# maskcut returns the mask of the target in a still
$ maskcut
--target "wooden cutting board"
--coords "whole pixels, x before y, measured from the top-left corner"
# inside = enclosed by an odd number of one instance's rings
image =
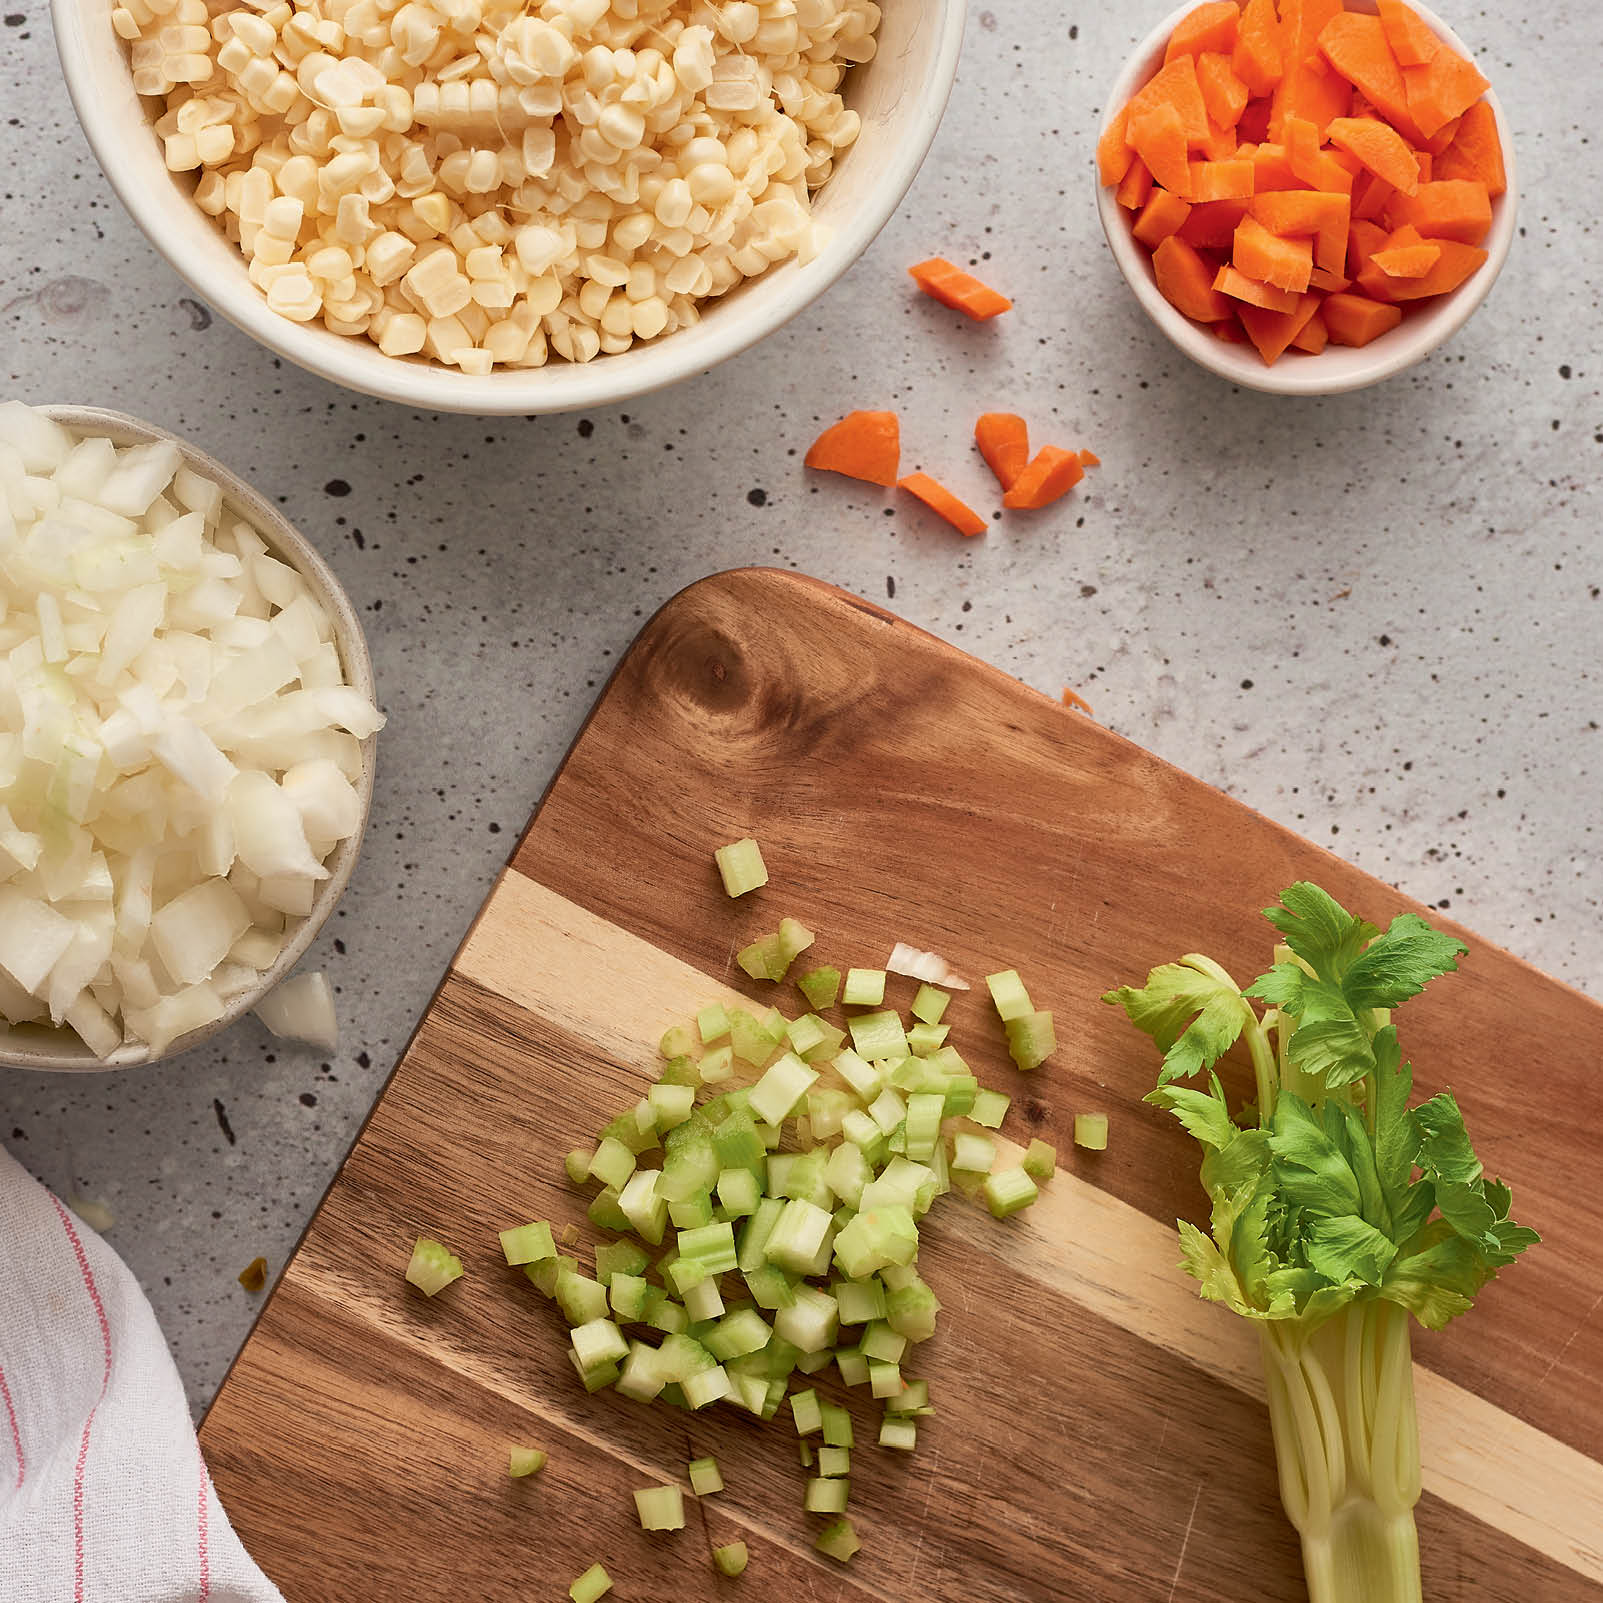
[[[696,584],[654,617],[616,673],[460,952],[205,1421],[201,1437],[223,1500],[243,1539],[290,1600],[563,1600],[572,1578],[599,1557],[623,1603],[733,1599],[958,1600],[1294,1600],[1303,1596],[1296,1539],[1280,1514],[1254,1338],[1176,1271],[1175,1215],[1202,1216],[1195,1145],[1139,1099],[1155,1074],[1151,1049],[1098,994],[1185,950],[1206,950],[1246,977],[1263,967],[1268,929],[1257,914],[1291,880],[1310,876],[1377,921],[1416,904],[1103,729],[861,600],[785,572],[741,571]],[[558,1313],[499,1259],[496,1230],[534,1216],[586,1224],[559,1157],[642,1093],[662,1028],[717,996],[774,994],[744,981],[732,953],[788,913],[818,932],[818,961],[880,963],[898,938],[941,952],[968,977],[1016,964],[1057,1020],[1059,1053],[1032,1078],[1011,1070],[981,990],[953,1002],[954,1038],[985,1080],[1016,1096],[1005,1135],[1053,1139],[1066,1165],[1037,1206],[1004,1225],[955,1195],[932,1211],[919,1264],[946,1304],[938,1336],[917,1353],[938,1407],[911,1459],[869,1446],[855,1455],[851,1510],[866,1548],[847,1569],[813,1553],[792,1429],[718,1409],[694,1415],[583,1393],[569,1367]],[[1513,1183],[1517,1215],[1546,1239],[1443,1338],[1415,1335],[1426,1491],[1418,1512],[1430,1600],[1603,1600],[1603,1009],[1473,937],[1471,957],[1403,1015],[1422,1096],[1452,1083],[1490,1169]],[[629,1490],[670,1479],[699,1454],[716,1454],[728,1484],[671,1537],[640,1533]],[[435,1234],[463,1255],[467,1276],[433,1302],[410,1292],[400,1276],[415,1234]],[[749,832],[763,843],[772,883],[735,903],[721,894],[711,850]],[[1071,1116],[1092,1109],[1112,1116],[1105,1154],[1073,1151]],[[740,1537],[753,1556],[738,1584],[715,1576],[706,1549]],[[545,1446],[551,1466],[530,1482],[505,1476],[509,1442]],[[852,1393],[859,1441],[872,1440],[875,1409]]]

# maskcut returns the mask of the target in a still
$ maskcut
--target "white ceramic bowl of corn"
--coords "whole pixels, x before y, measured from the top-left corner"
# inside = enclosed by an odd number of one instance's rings
[[[791,318],[845,273],[897,208],[931,143],[954,79],[965,14],[963,0],[863,0],[730,0],[712,9],[688,0],[457,0],[357,1],[336,21],[261,0],[226,11],[204,0],[53,0],[55,35],[69,90],[89,141],[119,197],[154,245],[204,300],[276,354],[344,386],[415,407],[480,414],[532,414],[607,404],[672,384],[739,353]]]

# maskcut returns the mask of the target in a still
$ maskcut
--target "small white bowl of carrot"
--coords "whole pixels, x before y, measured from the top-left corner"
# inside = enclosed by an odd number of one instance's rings
[[[1132,56],[1115,88],[1097,151],[1099,212],[1114,258],[1144,308],[1172,342],[1199,364],[1244,387],[1284,394],[1332,394],[1365,387],[1407,369],[1454,334],[1485,299],[1513,241],[1517,194],[1507,125],[1497,100],[1460,39],[1428,10],[1399,0],[1208,0],[1171,14]]]

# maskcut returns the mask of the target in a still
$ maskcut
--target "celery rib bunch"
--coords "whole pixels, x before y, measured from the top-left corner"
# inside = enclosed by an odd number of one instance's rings
[[[600,1184],[587,1210],[592,1223],[616,1236],[596,1246],[594,1279],[557,1245],[543,1220],[502,1233],[504,1256],[558,1304],[570,1328],[570,1359],[588,1391],[612,1388],[641,1404],[659,1400],[693,1410],[723,1402],[767,1421],[779,1411],[795,1374],[805,1378],[789,1402],[810,1478],[804,1507],[830,1519],[815,1541],[819,1550],[845,1562],[860,1546],[847,1516],[854,1437],[848,1409],[815,1389],[832,1367],[847,1387],[864,1387],[881,1406],[878,1445],[913,1451],[919,1420],[932,1414],[927,1383],[904,1372],[914,1348],[934,1334],[940,1302],[917,1270],[921,1221],[936,1198],[954,1187],[982,1196],[999,1219],[1030,1205],[1054,1170],[1055,1151],[1037,1140],[1021,1166],[996,1168],[994,1140],[1009,1099],[984,1088],[946,1037],[946,993],[924,983],[911,1003],[912,1023],[884,1003],[885,973],[853,969],[845,997],[864,1007],[835,1024],[822,1017],[840,995],[838,971],[816,971],[797,983],[817,1010],[796,1017],[711,1004],[659,1043],[665,1066],[645,1097],[601,1130],[594,1150],[569,1153],[566,1168],[573,1182]],[[1050,1051],[1050,1014],[1034,1014],[1016,974],[999,975],[998,1012],[1031,1018],[1030,1056]],[[787,919],[782,972],[812,936]],[[808,1437],[822,1433],[815,1461]]]
[[[1183,1267],[1200,1282],[1200,1294],[1259,1324],[1283,1504],[1300,1534],[1311,1603],[1419,1603],[1422,1593],[1414,1513],[1421,1481],[1408,1316],[1435,1330],[1468,1309],[1479,1290],[1539,1237],[1510,1218],[1510,1189],[1485,1175],[1449,1091],[1411,1107],[1412,1069],[1402,1058],[1390,1012],[1455,967],[1466,947],[1410,913],[1397,916],[1384,932],[1350,913],[1315,884],[1297,883],[1265,915],[1281,936],[1273,966],[1243,991],[1215,961],[1195,953],[1153,970],[1143,988],[1124,987],[1106,994],[1165,1053],[1158,1084],[1146,1099],[1171,1113],[1204,1148],[1200,1179],[1213,1202],[1211,1235],[1180,1220]],[[1256,1080],[1256,1103],[1232,1112],[1213,1065],[1239,1040],[1246,1045]],[[1208,1074],[1206,1091],[1178,1083]]]

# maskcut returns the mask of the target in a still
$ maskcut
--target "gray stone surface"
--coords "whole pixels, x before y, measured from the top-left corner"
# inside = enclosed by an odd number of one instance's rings
[[[1076,685],[1109,725],[1597,995],[1602,551],[1595,484],[1603,439],[1596,235],[1589,198],[1603,193],[1603,147],[1560,80],[1603,47],[1603,18],[1583,0],[1455,12],[1511,111],[1526,199],[1513,259],[1488,303],[1457,340],[1413,372],[1369,393],[1298,404],[1230,390],[1163,343],[1119,282],[1094,221],[1088,157],[1105,83],[1161,9],[1023,0],[973,13],[958,88],[934,152],[900,216],[829,297],[761,348],[675,391],[585,417],[498,422],[411,414],[286,370],[195,302],[120,211],[80,137],[58,77],[44,0],[8,0],[0,47],[0,392],[121,407],[188,434],[265,489],[326,551],[366,619],[387,715],[377,802],[357,879],[314,955],[338,986],[345,1044],[331,1061],[275,1047],[252,1021],[184,1061],[153,1072],[72,1078],[0,1072],[0,1137],[46,1182],[109,1202],[115,1243],[150,1290],[197,1409],[211,1397],[260,1304],[234,1278],[257,1253],[281,1267],[593,696],[645,617],[687,581],[741,563],[792,565],[860,592],[1049,692]],[[995,502],[967,434],[982,407],[1021,409],[1042,436],[1097,449],[1106,466],[1060,510],[965,543],[904,500],[804,475],[798,457],[820,425],[854,405],[900,409],[908,466],[929,466],[981,505]],[[978,263],[1018,306],[994,326],[972,327],[912,293],[902,268],[931,252]]]

